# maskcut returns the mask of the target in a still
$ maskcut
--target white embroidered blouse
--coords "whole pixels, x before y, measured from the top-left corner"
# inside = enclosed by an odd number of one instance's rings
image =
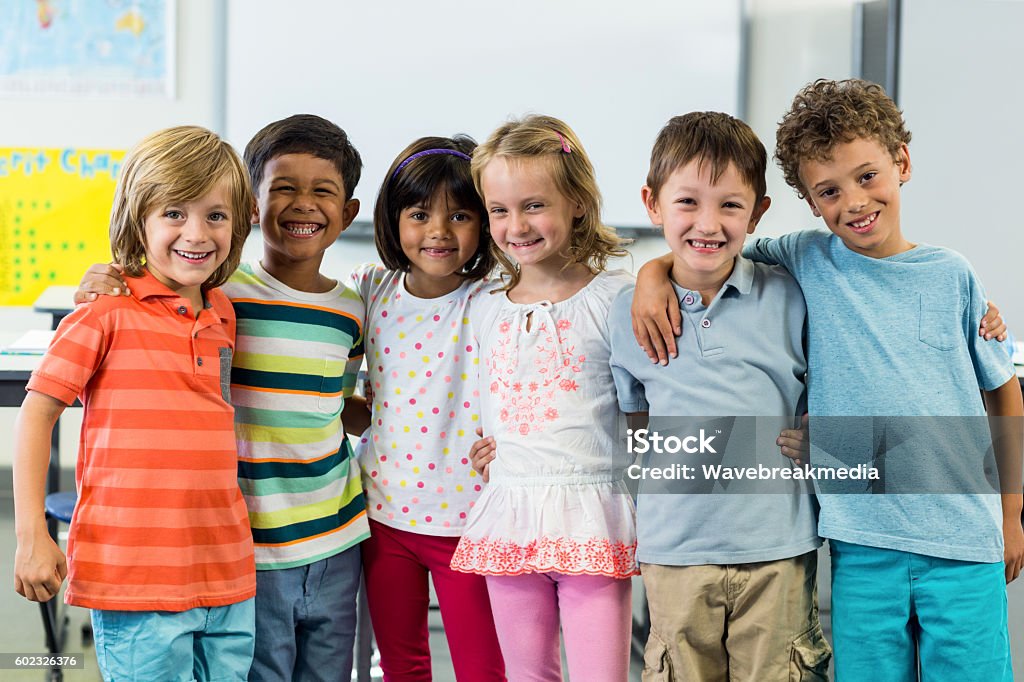
[[[490,480],[468,519],[451,565],[455,570],[491,575],[515,575],[532,572],[603,575],[623,578],[637,573],[634,505],[622,481],[626,462],[625,448],[616,443],[619,414],[609,362],[608,314],[612,300],[634,278],[624,271],[600,272],[588,285],[563,302],[512,303],[504,293],[479,295],[470,307],[471,326],[480,352],[480,400],[484,434],[496,437],[497,455],[490,467]]]

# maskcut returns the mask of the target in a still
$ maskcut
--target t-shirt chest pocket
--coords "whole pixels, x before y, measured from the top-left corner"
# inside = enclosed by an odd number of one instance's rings
[[[319,379],[320,385],[317,408],[319,412],[331,414],[340,413],[343,400],[343,379],[346,365],[347,357],[338,351],[332,350],[326,353]]]
[[[919,317],[919,340],[931,347],[941,351],[949,351],[956,348],[958,340],[961,335],[960,322],[961,313],[959,296],[956,294],[950,295],[939,292],[925,292],[920,294]]]

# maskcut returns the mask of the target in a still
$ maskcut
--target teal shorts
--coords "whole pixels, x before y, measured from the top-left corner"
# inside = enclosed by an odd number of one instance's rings
[[[246,681],[253,658],[255,619],[254,599],[226,606],[193,609],[181,612],[92,610],[92,619],[97,661],[104,680],[160,680],[170,682],[184,682],[195,680],[209,682]]]
[[[910,682],[918,680],[918,665],[922,682],[996,682],[1013,680],[1007,624],[1007,600],[1003,563],[977,563],[951,560],[830,540],[832,563],[832,626],[836,682]]]

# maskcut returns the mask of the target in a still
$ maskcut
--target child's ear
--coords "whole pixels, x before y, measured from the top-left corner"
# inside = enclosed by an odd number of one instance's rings
[[[654,191],[648,186],[644,185],[641,189],[641,198],[652,224],[659,227],[663,226],[663,221],[660,216],[660,212]]]
[[[347,201],[343,209],[342,218],[342,232],[349,227],[359,212],[360,206],[360,201],[354,198]]]
[[[804,198],[811,210],[813,215],[818,218],[822,218],[821,214],[816,207],[813,201],[809,196],[805,196]]]
[[[897,165],[899,172],[900,185],[906,182],[911,178],[912,170],[912,166],[909,154],[909,148],[907,144],[903,142],[897,154]]]
[[[752,234],[760,220],[771,205],[771,198],[768,196],[764,196],[752,213],[746,234]]]
[[[256,226],[260,224],[260,217],[258,203],[255,199],[252,203],[250,222],[251,225]]]
[[[580,203],[576,203],[576,207],[573,216],[576,219],[582,218],[586,212],[585,207]]]

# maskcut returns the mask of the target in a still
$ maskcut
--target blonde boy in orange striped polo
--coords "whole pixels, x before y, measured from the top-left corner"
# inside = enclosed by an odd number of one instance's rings
[[[120,174],[109,231],[113,255],[130,277],[131,297],[103,297],[64,318],[41,365],[33,374],[16,424],[14,476],[17,547],[15,566],[15,589],[31,601],[46,601],[56,595],[66,574],[69,579],[65,602],[92,609],[98,662],[105,679],[246,679],[253,653],[255,567],[246,507],[237,482],[237,451],[228,389],[236,320],[228,298],[217,289],[238,266],[253,204],[246,171],[231,146],[206,129],[180,126],[151,135],[130,153]],[[43,509],[45,476],[52,425],[77,395],[85,407],[76,479],[79,499],[69,534],[67,561],[47,532]]]

